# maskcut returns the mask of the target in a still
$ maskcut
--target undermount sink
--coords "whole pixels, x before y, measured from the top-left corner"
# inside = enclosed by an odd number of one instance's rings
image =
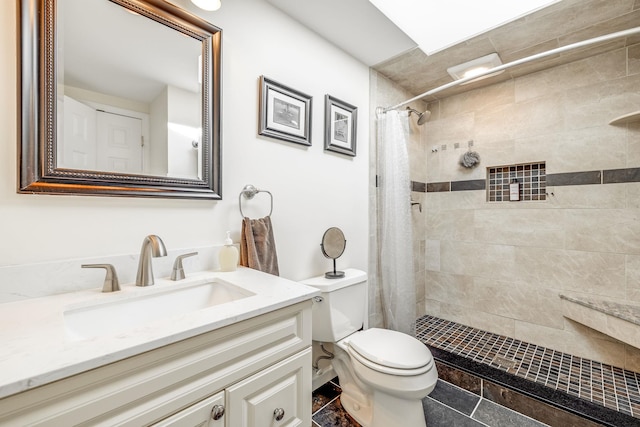
[[[184,314],[256,295],[254,293],[226,282],[218,281],[212,281],[204,283],[175,287],[167,287],[161,290],[143,288],[133,296],[87,306],[66,309],[64,316],[66,333],[71,340],[79,340],[126,331],[156,320],[165,319],[175,315]]]

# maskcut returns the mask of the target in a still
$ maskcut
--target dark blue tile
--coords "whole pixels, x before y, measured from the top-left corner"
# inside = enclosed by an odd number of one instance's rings
[[[486,425],[467,416],[427,396],[422,402],[427,424],[428,427],[486,427]]]
[[[482,400],[473,414],[473,418],[492,427],[511,427],[515,426],[522,427],[543,427],[547,425],[527,417],[519,413],[487,400],[483,399]]]
[[[457,410],[466,415],[471,415],[478,402],[480,397],[454,385],[448,383],[439,379],[436,386],[429,397]]]

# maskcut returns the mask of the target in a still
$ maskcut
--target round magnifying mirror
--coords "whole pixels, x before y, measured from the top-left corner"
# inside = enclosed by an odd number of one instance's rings
[[[346,245],[346,241],[343,233],[338,227],[332,227],[324,232],[321,244],[321,248],[322,252],[325,257],[333,260],[333,271],[327,272],[325,273],[325,277],[331,279],[344,277],[345,273],[342,271],[336,271],[336,259],[340,257],[344,252]]]

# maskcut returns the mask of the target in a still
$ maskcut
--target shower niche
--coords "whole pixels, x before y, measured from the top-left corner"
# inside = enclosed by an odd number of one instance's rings
[[[491,202],[514,201],[542,201],[546,200],[546,162],[536,162],[511,165],[492,167],[487,168],[487,201]]]

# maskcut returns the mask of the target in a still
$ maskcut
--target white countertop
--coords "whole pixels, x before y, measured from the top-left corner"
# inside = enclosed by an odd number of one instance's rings
[[[122,291],[111,293],[102,293],[101,288],[0,304],[0,398],[27,390],[76,374],[207,332],[309,299],[320,293],[317,289],[289,280],[250,269],[240,267],[234,272],[204,272],[189,274],[186,279],[179,281],[157,278],[153,287],[137,287],[133,284],[122,285]],[[133,296],[168,288],[203,283],[216,278],[248,290],[256,295],[192,312],[138,325],[132,324],[131,329],[124,332],[85,339],[71,339],[66,331],[63,313],[71,307]]]

